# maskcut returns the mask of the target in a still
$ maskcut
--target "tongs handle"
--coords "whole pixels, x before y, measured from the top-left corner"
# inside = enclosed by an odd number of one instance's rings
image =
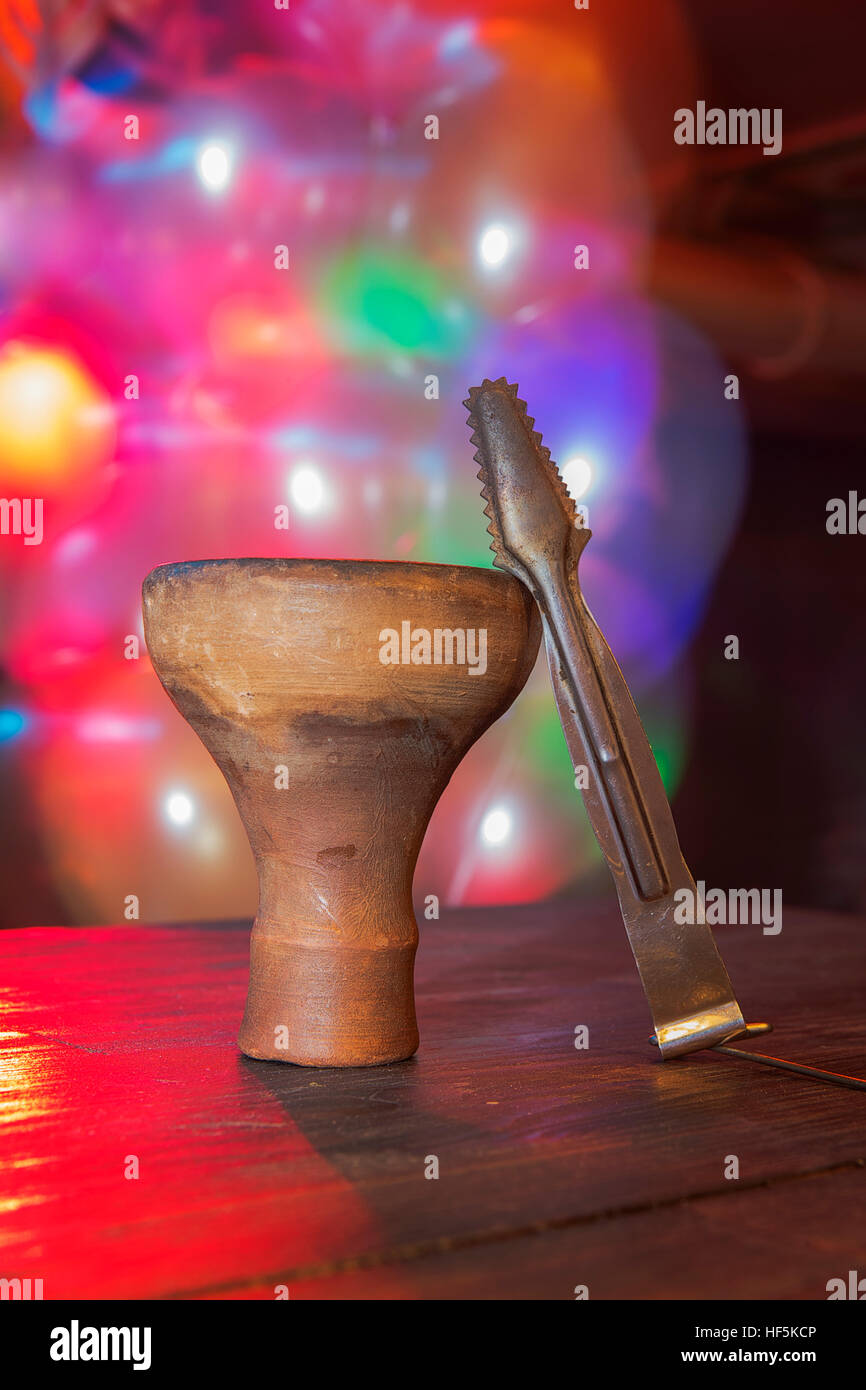
[[[572,748],[567,728],[566,736],[574,761],[585,756],[605,815],[605,825],[596,824],[592,797],[587,799],[588,810],[602,847],[614,838],[617,860],[630,877],[635,894],[647,902],[666,896],[671,886],[664,859],[663,842],[677,839],[673,821],[652,751],[621,670],[590,612],[579,587],[576,561],[566,574],[554,571],[545,577],[542,610],[548,617],[545,627],[549,654],[552,650],[572,711],[578,745]]]
[[[665,1058],[721,1043],[742,1030],[743,1018],[709,927],[705,923],[678,924],[675,917],[676,889],[696,894],[694,882],[682,856],[673,817],[655,759],[623,674],[584,600],[577,580],[576,555],[586,542],[585,534],[574,543],[574,562],[534,575],[534,588],[541,607],[552,682],[568,747],[575,765],[585,761],[591,769],[590,785],[582,792],[592,827],[613,875],[629,940],[652,1014],[662,1054]]]

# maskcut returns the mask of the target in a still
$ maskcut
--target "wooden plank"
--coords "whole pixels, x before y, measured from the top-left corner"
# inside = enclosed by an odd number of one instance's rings
[[[636,1223],[653,1204],[684,1202],[696,1193],[726,1209],[736,1185],[723,1177],[727,1154],[740,1157],[740,1189],[838,1168],[864,1157],[863,1096],[710,1055],[661,1065],[646,1045],[649,1022],[621,924],[612,905],[562,903],[460,912],[424,926],[417,977],[422,1050],[409,1062],[369,1070],[319,1071],[243,1059],[234,1044],[246,987],[246,927],[38,929],[0,934],[3,1092],[0,1096],[0,1275],[43,1277],[47,1297],[209,1296],[281,1282],[340,1278],[346,1261],[408,1251],[386,1268],[390,1296],[402,1296],[408,1265],[444,1242],[492,1253],[504,1284],[509,1259],[519,1280],[522,1242],[554,1236],[505,1238],[540,1226],[585,1223],[608,1212],[614,1261],[627,1262]],[[787,911],[782,935],[767,938],[755,927],[722,929],[720,943],[748,1017],[772,1017],[778,1030],[764,1050],[840,1070],[866,1074],[866,1022],[858,1006],[866,975],[860,919]],[[591,1029],[588,1052],[572,1045],[578,1023]],[[425,1158],[438,1156],[440,1179],[424,1179]],[[739,1252],[733,1219],[727,1247],[734,1272]],[[139,1180],[123,1177],[129,1155],[139,1159]],[[831,1255],[843,1257],[835,1227],[827,1229]],[[647,1264],[644,1297],[657,1288]]]
[[[666,1204],[616,1217],[603,1215],[557,1227],[424,1251],[383,1251],[366,1266],[285,1275],[291,1300],[465,1299],[486,1300],[575,1300],[578,1288],[591,1300],[825,1300],[830,1279],[848,1280],[849,1269],[862,1269],[866,1218],[866,1170],[856,1167],[752,1188],[732,1185],[728,1193]],[[274,1299],[275,1284],[241,1284],[217,1296],[234,1299]]]

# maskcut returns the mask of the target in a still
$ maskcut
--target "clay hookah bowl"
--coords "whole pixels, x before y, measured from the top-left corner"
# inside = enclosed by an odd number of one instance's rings
[[[447,782],[472,743],[510,706],[531,672],[540,642],[540,622],[529,594],[514,578],[491,569],[410,563],[240,558],[168,565],[151,572],[143,587],[145,634],[154,668],[172,700],[202,740],[225,776],[248,835],[259,877],[259,904],[251,939],[249,992],[238,1045],[250,1057],[322,1066],[361,1066],[405,1059],[418,1048],[412,972],[418,937],[411,896],[413,871],[428,821]],[[472,636],[462,663],[459,632]],[[480,658],[480,632],[486,633],[484,670]]]

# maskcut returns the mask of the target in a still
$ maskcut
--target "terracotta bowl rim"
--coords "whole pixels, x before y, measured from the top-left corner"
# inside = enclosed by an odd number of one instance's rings
[[[424,574],[484,576],[496,585],[519,585],[519,581],[511,575],[493,567],[421,561],[348,559],[317,557],[245,557],[214,558],[166,563],[156,567],[148,573],[143,582],[145,592],[162,580],[175,576],[189,578],[197,574],[207,574],[223,568],[256,569],[262,568],[289,573],[299,570],[344,571],[347,576],[358,571],[364,572],[383,571],[396,575],[401,574],[407,579]]]

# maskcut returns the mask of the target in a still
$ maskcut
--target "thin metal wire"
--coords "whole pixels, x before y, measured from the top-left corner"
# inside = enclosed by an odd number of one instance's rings
[[[832,1072],[801,1064],[795,1063],[763,1054],[758,1054],[721,1044],[706,1050],[752,1061],[764,1065],[804,1075],[812,1079],[842,1086],[848,1088],[866,1091],[866,1080]]]
[[[719,1044],[701,1051],[716,1052],[803,1075],[810,1079],[842,1086],[846,1088],[866,1091],[866,1080],[832,1072],[807,1065],[795,1063],[763,1054],[758,1054],[725,1044]],[[746,1025],[740,1036],[745,1038],[759,1036],[773,1031],[772,1024],[760,1022]],[[654,1033],[649,1040],[652,1045],[659,1046]]]

